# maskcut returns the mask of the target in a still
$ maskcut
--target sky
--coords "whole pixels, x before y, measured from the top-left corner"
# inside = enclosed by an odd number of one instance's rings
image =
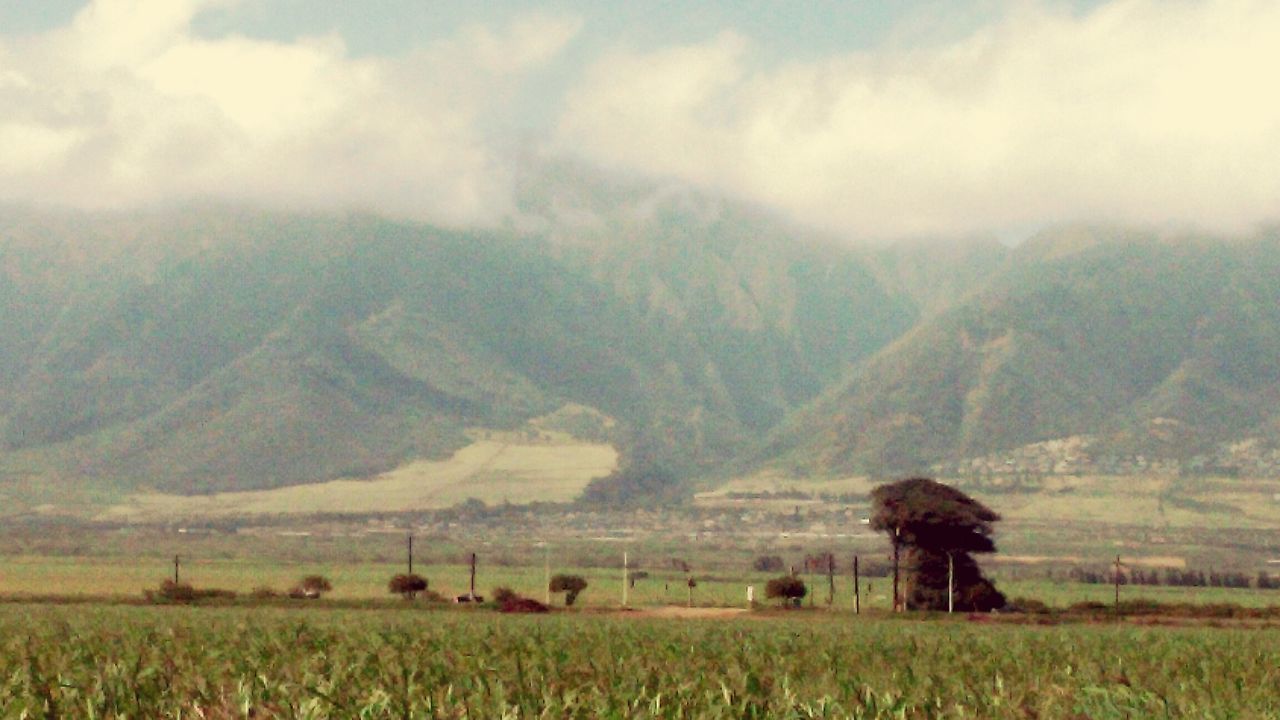
[[[1077,222],[1186,227],[1218,233],[1248,233],[1280,216],[1280,95],[1273,88],[1280,61],[1280,3],[1242,0],[977,0],[973,2],[748,0],[737,2],[434,2],[426,0],[0,0],[0,203],[125,209],[200,198],[310,210],[361,211],[458,227],[499,225],[516,213],[511,188],[522,157],[568,157],[608,171],[677,182],[754,203],[851,241],[1026,235],[1048,226]]]

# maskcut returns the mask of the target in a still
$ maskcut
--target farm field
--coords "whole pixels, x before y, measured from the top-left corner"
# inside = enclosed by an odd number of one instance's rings
[[[306,718],[391,717],[864,718],[1273,717],[1280,713],[1280,629],[1135,627],[1103,624],[1041,627],[936,620],[921,622],[806,613],[774,613],[726,619],[673,619],[573,613],[545,616],[502,616],[488,611],[336,610],[322,612],[273,608],[107,607],[8,605],[0,608],[0,715],[7,717],[263,717]]]
[[[51,596],[139,598],[144,589],[155,589],[163,579],[172,577],[172,565],[161,559],[147,559],[25,556],[0,558],[0,597],[14,598]],[[402,564],[296,562],[236,560],[186,560],[181,569],[181,578],[199,588],[219,588],[247,594],[263,586],[282,593],[307,574],[322,574],[331,580],[334,590],[326,596],[342,601],[369,600],[396,601],[386,590],[389,577],[405,570]],[[1142,599],[1170,603],[1216,604],[1229,603],[1247,607],[1280,606],[1280,590],[1205,587],[1123,586],[1122,600]],[[1059,608],[1080,602],[1112,603],[1115,594],[1112,585],[1002,576],[998,568],[994,574],[998,586],[1009,598],[1030,597]],[[777,574],[754,572],[730,572],[693,573],[698,583],[692,594],[695,606],[745,607],[747,585],[754,585],[757,599],[762,601],[765,582]],[[651,570],[628,590],[628,603],[634,607],[687,605],[689,597],[685,574],[672,570]],[[540,566],[480,565],[477,576],[477,593],[486,596],[499,585],[536,599],[544,598],[545,570]],[[621,605],[622,568],[552,566],[552,573],[568,572],[581,575],[590,583],[577,602],[584,607],[615,608]],[[420,564],[414,570],[429,579],[430,588],[447,597],[468,592],[469,567],[459,564]],[[867,610],[890,608],[890,580],[882,577],[861,578],[861,606]],[[838,576],[832,610],[847,611],[853,609],[853,583],[849,576]],[[826,608],[829,589],[825,575],[805,575],[815,607]]]

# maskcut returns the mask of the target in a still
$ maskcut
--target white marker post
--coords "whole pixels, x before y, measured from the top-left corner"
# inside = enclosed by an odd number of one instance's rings
[[[550,606],[551,602],[550,583],[549,544],[544,542],[544,594],[545,600],[544,604]]]
[[[953,556],[951,552],[948,552],[948,613],[952,614],[954,605],[954,571]]]

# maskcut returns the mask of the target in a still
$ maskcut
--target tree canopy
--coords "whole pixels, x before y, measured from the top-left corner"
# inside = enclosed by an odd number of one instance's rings
[[[925,609],[945,610],[948,606],[948,572],[954,573],[954,607],[964,610],[987,610],[1004,606],[1004,597],[983,574],[971,554],[995,552],[993,524],[1001,518],[997,513],[961,491],[928,478],[913,477],[881,485],[872,491],[873,506],[872,527],[887,534],[896,551],[907,549],[907,601],[910,606]]]

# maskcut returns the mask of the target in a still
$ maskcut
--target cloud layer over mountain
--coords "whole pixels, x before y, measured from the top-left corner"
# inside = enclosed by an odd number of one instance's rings
[[[455,225],[489,224],[510,213],[514,149],[525,143],[531,91],[551,110],[535,134],[541,148],[632,173],[666,176],[749,199],[850,238],[1016,233],[1074,220],[1191,225],[1230,233],[1275,220],[1280,188],[1280,97],[1270,90],[1272,69],[1280,66],[1280,7],[1271,2],[1112,0],[1083,10],[1048,1],[980,5],[968,17],[919,26],[902,17],[894,31],[868,46],[789,58],[762,51],[758,40],[732,27],[692,44],[641,46],[592,35],[600,30],[576,15],[525,14],[498,26],[473,24],[394,56],[352,54],[341,33],[274,40],[227,32],[205,35],[193,29],[201,12],[216,12],[236,0],[94,0],[66,25],[30,36],[0,36],[0,200],[112,207],[194,197],[249,199],[292,206],[354,208]]]
[[[191,33],[192,19],[221,0],[97,0],[81,11],[70,25],[38,36],[0,42],[0,196],[6,199],[111,207],[180,198],[209,197],[315,207],[352,207],[453,224],[484,223],[509,211],[508,169],[497,160],[480,125],[524,72],[554,56],[578,29],[577,21],[528,15],[500,29],[465,28],[452,38],[395,58],[352,58],[340,36],[308,37],[285,43],[231,35],[207,39]]]

